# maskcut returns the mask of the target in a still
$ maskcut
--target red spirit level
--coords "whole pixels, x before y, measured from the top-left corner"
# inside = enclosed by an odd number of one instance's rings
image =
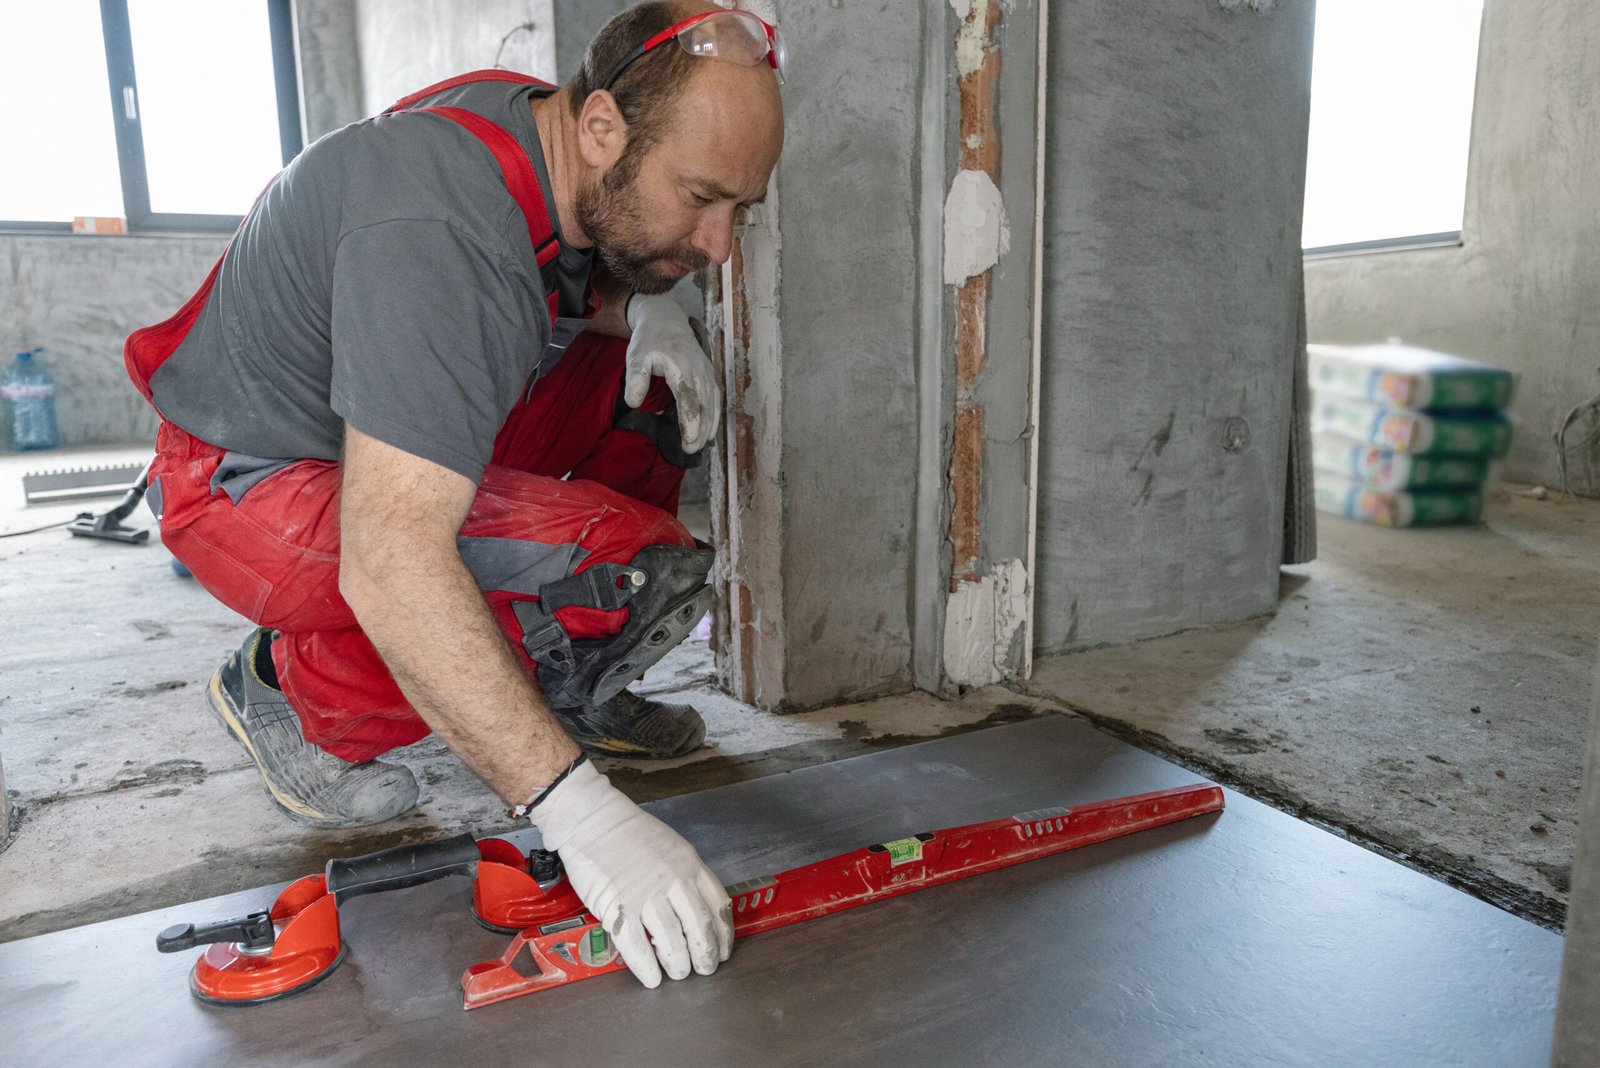
[[[1219,810],[1225,803],[1219,786],[1199,784],[1086,805],[1045,809],[873,845],[767,877],[747,881],[727,888],[733,904],[736,939]],[[470,966],[462,978],[465,1008],[470,1009],[625,968],[605,932],[587,912],[569,919],[520,931],[500,958]],[[538,971],[525,976],[512,965],[526,946]]]
[[[329,862],[325,873],[292,882],[267,911],[207,925],[175,924],[159,934],[156,947],[166,953],[206,945],[191,974],[191,992],[204,1001],[242,1005],[273,1000],[306,990],[327,976],[344,958],[337,908],[350,897],[419,884],[456,873],[473,875],[473,915],[484,926],[516,935],[500,958],[473,965],[463,974],[464,1007],[470,1009],[625,968],[610,939],[564,879],[557,856],[539,849],[525,855],[510,841],[462,837]],[[729,887],[736,939],[1222,809],[1222,789],[1203,783],[1080,806],[1045,809],[869,846],[825,860]],[[526,947],[535,970],[527,976],[513,966]]]

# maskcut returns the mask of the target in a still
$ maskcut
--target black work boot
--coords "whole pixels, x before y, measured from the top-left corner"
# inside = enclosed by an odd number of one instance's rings
[[[552,710],[574,741],[589,755],[633,759],[666,759],[686,755],[703,745],[706,730],[703,718],[692,706],[666,703],[646,699],[628,690],[623,690],[607,701],[595,706],[556,707]]]
[[[320,827],[359,827],[391,820],[414,807],[420,791],[412,772],[405,767],[374,761],[359,763],[347,762],[304,740],[300,719],[278,687],[270,655],[271,629],[257,628],[213,676],[208,691],[208,703],[217,718],[254,759],[270,797],[292,820]]]

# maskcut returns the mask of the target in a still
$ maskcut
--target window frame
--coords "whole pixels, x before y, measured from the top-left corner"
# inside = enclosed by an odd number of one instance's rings
[[[1428,234],[1410,235],[1330,245],[1302,248],[1302,257],[1308,259],[1330,258],[1364,253],[1404,251],[1434,248],[1460,247],[1464,245],[1463,231],[1457,230]]]
[[[1489,0],[1480,0],[1481,4],[1474,47],[1474,73],[1468,110],[1468,131],[1466,155],[1462,170],[1463,201],[1460,225],[1455,229],[1430,233],[1413,233],[1316,246],[1301,246],[1302,260],[1318,260],[1376,253],[1463,248],[1465,244],[1474,170],[1474,149],[1477,138],[1477,112],[1480,100],[1484,41],[1484,26],[1487,21]],[[1304,214],[1305,187],[1302,187],[1302,218]]]
[[[153,212],[151,208],[130,23],[126,0],[99,0],[107,77],[123,201],[123,215],[128,233],[161,234],[233,231],[240,225],[243,215]],[[292,0],[259,0],[267,5],[282,163],[286,165],[303,147]],[[72,234],[71,221],[37,220],[0,220],[0,232],[31,234]]]

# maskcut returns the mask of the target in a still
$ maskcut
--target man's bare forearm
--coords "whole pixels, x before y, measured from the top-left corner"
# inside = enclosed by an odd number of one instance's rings
[[[418,714],[485,783],[511,805],[526,802],[579,754],[514,656],[465,566],[456,554],[382,554],[384,574],[354,586],[364,590],[352,604],[360,623]],[[362,567],[347,555],[344,566]]]
[[[360,624],[418,714],[486,784],[510,804],[525,803],[579,754],[509,647],[474,580],[455,548],[455,534],[476,489],[469,481],[348,429],[346,437],[346,477],[341,507],[341,590]]]

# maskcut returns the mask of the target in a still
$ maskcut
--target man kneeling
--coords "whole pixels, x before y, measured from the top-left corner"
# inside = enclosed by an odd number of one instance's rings
[[[211,707],[255,760],[272,799],[297,821],[344,828],[389,820],[415,806],[419,789],[409,769],[376,758],[433,731],[560,854],[574,887],[645,984],[715,969],[732,944],[727,895],[688,843],[615,790],[585,756],[676,757],[701,745],[705,727],[694,709],[645,701],[624,688],[693,629],[710,604],[710,553],[674,517],[683,469],[715,433],[721,404],[713,369],[667,289],[689,272],[729,257],[736,211],[762,198],[783,141],[776,30],[749,13],[675,1],[644,4],[612,20],[592,42],[580,73],[559,90],[501,71],[479,72],[432,87],[311,145],[264,192],[212,275],[178,315],[128,338],[129,373],[163,416],[149,495],[169,548],[217,598],[259,624],[211,681]]]

